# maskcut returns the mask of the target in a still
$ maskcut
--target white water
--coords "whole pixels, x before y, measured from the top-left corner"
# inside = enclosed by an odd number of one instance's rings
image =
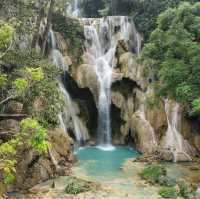
[[[86,141],[88,138],[86,131],[88,130],[84,129],[84,126],[76,114],[76,112],[71,98],[69,94],[65,88],[63,84],[61,79],[58,79],[59,83],[59,88],[63,95],[64,96],[65,106],[63,113],[60,113],[58,116],[60,122],[60,126],[67,134],[67,126],[64,120],[65,117],[66,119],[69,115],[71,117],[73,125],[74,132],[75,134],[76,140],[79,144],[82,142]],[[64,61],[64,59],[61,53],[56,47],[56,40],[54,34],[52,30],[50,30],[50,34],[51,42],[52,47],[51,56],[55,65],[60,68],[64,70],[67,67]]]
[[[68,15],[69,16],[77,18],[80,16],[79,1],[80,0],[74,0],[73,2],[69,4],[66,11]]]
[[[200,184],[198,188],[197,187],[196,195],[196,199],[200,199]]]
[[[112,74],[112,70],[115,65],[115,54],[117,45],[119,40],[123,40],[127,42],[130,38],[131,33],[132,29],[132,25],[128,17],[122,16],[116,17],[112,17],[108,17],[99,19],[81,19],[84,25],[84,29],[86,41],[86,45],[85,43],[87,53],[90,55],[90,62],[95,68],[96,74],[98,78],[99,84],[100,82],[98,105],[98,109],[99,113],[98,118],[99,118],[98,123],[98,143],[102,149],[112,149],[112,145],[110,119],[111,90]]]
[[[147,126],[149,130],[149,134],[151,135],[152,146],[153,146],[157,147],[158,145],[156,138],[154,129],[148,120],[147,121],[146,114],[146,92],[145,94],[140,96],[141,100],[139,110],[139,115],[142,120],[144,124],[145,125]],[[149,91],[150,92],[149,88],[147,91],[147,95]]]
[[[178,123],[179,125],[179,111],[180,107],[178,103],[175,102],[174,105],[171,101],[167,99],[165,101],[165,110],[167,118],[168,128],[166,133],[165,144],[165,148],[170,149],[174,157],[174,162],[177,162],[177,155],[178,153],[182,153],[186,155],[186,156],[190,156],[184,151],[183,142],[184,140],[181,134],[178,129],[179,129]]]

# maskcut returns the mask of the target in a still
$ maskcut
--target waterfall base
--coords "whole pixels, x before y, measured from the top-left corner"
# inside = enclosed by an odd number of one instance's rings
[[[97,148],[104,151],[112,151],[116,149],[114,146],[110,145],[99,145],[95,148]]]

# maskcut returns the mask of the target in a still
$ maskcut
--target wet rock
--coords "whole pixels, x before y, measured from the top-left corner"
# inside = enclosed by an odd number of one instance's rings
[[[142,153],[146,153],[151,154],[155,152],[157,148],[157,146],[155,143],[155,141],[151,131],[149,130],[152,128],[148,122],[143,117],[141,112],[139,111],[138,111],[134,113],[132,117],[132,137],[135,138],[135,142],[137,146],[137,149]]]

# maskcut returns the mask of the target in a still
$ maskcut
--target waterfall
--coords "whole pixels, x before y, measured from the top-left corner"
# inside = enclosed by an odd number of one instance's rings
[[[200,185],[199,185],[196,192],[196,199],[200,199]]]
[[[67,131],[67,127],[65,122],[64,119],[69,117],[72,119],[73,127],[76,139],[76,141],[80,144],[88,139],[87,133],[87,129],[84,128],[84,126],[77,115],[76,116],[76,111],[73,104],[72,100],[69,94],[65,88],[61,79],[62,78],[58,78],[59,86],[59,88],[62,93],[64,97],[65,105],[63,113],[58,114],[58,117],[60,122],[60,126],[66,133]],[[55,65],[63,70],[67,68],[66,63],[65,65],[64,59],[61,53],[57,48],[56,40],[54,34],[52,30],[51,29],[49,33],[50,35],[52,49],[51,52],[51,56]]]
[[[167,99],[165,101],[165,110],[167,118],[168,128],[166,133],[165,144],[165,148],[170,149],[172,153],[174,158],[174,162],[177,162],[177,154],[180,153],[184,154],[186,157],[190,157],[189,156],[184,150],[183,142],[184,140],[178,129],[179,127],[179,113],[180,107],[178,103],[171,103],[171,101]]]
[[[140,96],[141,100],[138,113],[144,124],[145,125],[148,127],[150,136],[151,137],[151,141],[153,146],[157,147],[158,145],[156,138],[154,129],[146,117],[146,108],[147,110],[145,103],[146,105],[146,97],[150,91],[152,90],[148,89],[145,94],[144,94]]]
[[[90,63],[95,67],[96,75],[97,75],[100,87],[99,89],[98,110],[98,144],[104,149],[108,149],[112,148],[111,130],[110,121],[110,114],[111,94],[112,72],[113,67],[115,67],[115,54],[117,46],[119,40],[123,40],[127,43],[130,39],[132,25],[128,17],[122,16],[112,16],[114,17],[109,17],[98,19],[80,19],[84,25],[84,30],[86,41],[85,48],[86,46],[86,51],[90,56]]]
[[[68,15],[69,16],[78,18],[80,16],[79,1],[80,0],[74,0],[73,2],[69,4],[66,11]]]

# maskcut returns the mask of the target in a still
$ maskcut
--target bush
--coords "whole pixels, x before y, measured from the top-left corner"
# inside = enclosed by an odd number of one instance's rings
[[[48,144],[45,140],[46,136],[46,130],[40,126],[38,122],[36,120],[29,118],[25,118],[27,119],[22,120],[20,124],[20,131],[16,136],[16,137],[7,142],[4,143],[0,145],[0,174],[1,172],[0,178],[5,184],[9,184],[12,183],[15,177],[15,168],[17,163],[17,159],[16,155],[19,148],[25,146],[23,147],[27,146],[37,152],[41,153],[47,150]]]
[[[154,184],[155,183],[159,183],[161,178],[166,176],[167,171],[166,170],[163,166],[157,165],[152,165],[150,166],[149,166],[143,169],[143,170],[140,174],[141,178],[149,182],[150,183]]]
[[[172,199],[177,198],[178,194],[175,187],[162,187],[159,191],[159,195],[163,197],[164,198],[171,198]]]

